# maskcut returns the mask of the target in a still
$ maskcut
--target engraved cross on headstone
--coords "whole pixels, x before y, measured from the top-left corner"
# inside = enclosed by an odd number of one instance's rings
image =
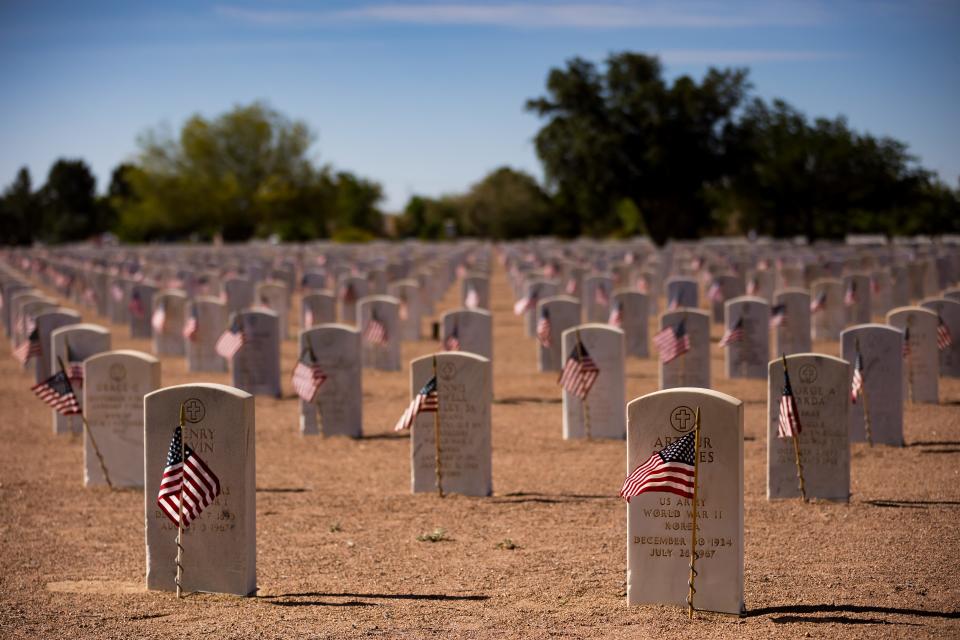
[[[687,430],[688,422],[693,420],[694,416],[686,407],[682,407],[676,410],[675,410],[673,418],[679,428],[683,430]]]
[[[203,417],[204,411],[203,405],[196,399],[191,399],[186,402],[184,406],[187,419],[192,423],[196,423]]]

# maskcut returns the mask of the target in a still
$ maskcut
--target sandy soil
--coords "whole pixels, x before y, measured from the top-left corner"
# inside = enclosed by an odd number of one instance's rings
[[[627,607],[625,597],[625,506],[616,496],[623,478],[625,442],[563,442],[555,374],[536,374],[533,343],[512,313],[505,276],[498,266],[494,282],[495,316],[494,497],[483,499],[409,494],[409,440],[389,431],[407,402],[408,373],[364,373],[364,438],[356,440],[300,437],[296,403],[285,372],[283,399],[257,398],[258,595],[248,598],[193,593],[184,600],[144,589],[143,493],[81,487],[81,440],[51,433],[50,411],[29,393],[30,381],[10,356],[7,341],[0,345],[0,510],[0,638],[71,637],[413,637],[764,637],[960,637],[960,526],[960,380],[941,379],[941,406],[908,406],[904,449],[853,445],[851,504],[768,502],[765,497],[765,382],[725,380],[720,350],[713,344],[714,388],[745,400],[745,558],[747,615],[739,617],[702,613],[692,622],[676,607]],[[656,361],[628,360],[627,399],[656,390]],[[184,359],[164,358],[163,385],[205,381],[228,383],[227,374],[188,375]],[[127,327],[113,326],[115,348],[150,349],[147,340],[130,340]],[[435,350],[435,343],[426,340],[403,345],[404,361]],[[283,344],[283,370],[289,372],[296,356],[293,340]],[[440,527],[449,539],[435,543],[417,541],[417,536]],[[837,343],[822,343],[818,351],[838,355]],[[439,309],[456,306],[455,287]],[[509,538],[515,549],[497,548]]]

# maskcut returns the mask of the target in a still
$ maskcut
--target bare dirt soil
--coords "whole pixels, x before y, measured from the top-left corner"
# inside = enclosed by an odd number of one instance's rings
[[[677,607],[628,607],[625,598],[626,508],[616,496],[625,472],[625,442],[561,440],[561,408],[555,374],[536,372],[533,344],[512,312],[505,275],[498,266],[493,287],[495,326],[493,433],[494,496],[489,499],[410,494],[408,438],[390,431],[408,401],[408,373],[364,372],[364,438],[356,440],[299,436],[297,406],[288,377],[296,356],[293,340],[283,344],[284,399],[256,398],[258,592],[255,598],[192,594],[179,602],[172,593],[145,591],[143,492],[83,488],[81,439],[52,434],[50,411],[29,392],[30,380],[0,344],[0,638],[342,637],[482,638],[793,637],[960,637],[960,380],[941,379],[940,406],[907,406],[904,448],[852,446],[852,498],[850,504],[769,502],[765,498],[765,382],[725,380],[720,349],[712,344],[714,388],[745,400],[745,582],[747,613],[742,617],[703,613],[690,623]],[[627,360],[627,399],[656,390],[656,360]],[[163,386],[202,381],[229,383],[227,374],[188,374],[184,358],[163,358]],[[112,326],[114,348],[151,349],[147,340],[130,340],[127,327]],[[436,350],[436,343],[426,340],[403,345],[404,361]],[[417,541],[418,535],[443,528],[447,539],[434,543]],[[822,343],[816,350],[838,356],[838,343]],[[455,286],[438,309],[457,306]]]

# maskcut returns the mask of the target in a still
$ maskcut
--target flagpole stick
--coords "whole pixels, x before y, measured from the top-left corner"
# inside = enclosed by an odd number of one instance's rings
[[[866,438],[870,447],[873,446],[871,422],[868,405],[866,385],[866,379],[861,376],[861,384],[860,393],[863,405],[864,421],[864,425]],[[855,346],[858,357],[860,357],[860,350],[859,339],[857,339]]]
[[[441,450],[440,433],[440,420],[439,413],[440,409],[439,394],[439,386],[438,384],[437,397],[437,409],[434,413],[435,456],[435,466],[437,491],[440,498],[444,498],[444,494],[442,486]],[[432,359],[433,375],[435,380],[437,375],[437,359],[435,354]]]
[[[581,400],[583,415],[585,435],[587,440],[592,440],[592,433],[590,419],[589,407],[586,395]],[[583,356],[583,347],[579,329],[576,329],[576,333],[578,357],[582,364]]]
[[[114,489],[102,455],[94,438],[91,430],[83,412],[82,406],[80,416],[84,431],[90,441],[95,454],[98,460],[99,466],[107,484],[110,489]],[[62,357],[58,356],[58,361],[61,371],[67,376],[64,363]]]
[[[693,600],[696,590],[694,585],[697,574],[695,567],[697,539],[698,484],[698,476],[700,441],[700,408],[697,407],[695,418],[694,476],[693,483],[693,500],[690,554],[687,603],[688,607],[688,618],[692,620],[695,612]]]
[[[185,467],[185,435],[183,432],[183,428],[185,421],[185,404],[181,402],[179,414],[179,427],[181,431],[180,436],[181,444],[180,448],[181,472],[180,486],[178,500],[178,531],[176,541],[177,550],[176,559],[176,575],[175,579],[176,587],[176,596],[178,599],[182,597],[182,586],[183,566],[182,562],[183,554],[182,535],[183,537],[183,494]]]
[[[793,430],[793,441],[795,456],[795,460],[798,476],[799,488],[803,502],[807,502],[803,472],[803,468],[799,443],[799,436],[798,438],[799,427]],[[787,362],[784,354],[782,354],[783,363],[785,376],[787,376]],[[796,418],[799,426],[799,409]]]

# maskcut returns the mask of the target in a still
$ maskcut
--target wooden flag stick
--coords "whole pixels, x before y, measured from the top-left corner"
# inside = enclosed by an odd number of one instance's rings
[[[694,615],[694,595],[696,591],[694,584],[697,573],[695,568],[697,540],[698,482],[699,455],[700,445],[700,408],[697,406],[695,417],[694,477],[693,484],[691,541],[690,552],[687,605],[688,603],[688,616],[691,620]]]
[[[81,411],[80,416],[84,432],[89,439],[95,454],[98,460],[99,466],[106,482],[111,490],[114,490],[105,462],[97,444],[81,407]],[[61,370],[68,379],[69,385],[69,380],[62,357],[58,356],[58,362]]]
[[[797,469],[799,488],[803,502],[807,502],[803,472],[803,468],[799,443],[799,438],[798,433],[800,429],[800,425],[799,408],[796,416],[797,428],[792,430],[794,434],[792,438],[794,447],[795,457],[795,464]],[[787,363],[785,354],[782,355],[785,379],[788,374]]]
[[[179,426],[181,433],[180,437],[181,441],[180,449],[181,467],[180,489],[178,499],[178,531],[176,541],[177,550],[176,559],[176,575],[175,579],[176,587],[176,596],[178,599],[182,597],[182,583],[183,567],[182,563],[183,553],[183,494],[185,466],[185,436],[183,432],[183,428],[185,423],[185,403],[181,403],[179,413]]]
[[[865,435],[870,447],[873,447],[871,420],[869,412],[865,377],[861,373],[861,383],[860,394],[863,406],[864,420]],[[861,356],[859,339],[857,338],[855,342],[855,347],[858,359],[860,358],[862,364],[862,356]]]
[[[587,440],[592,440],[592,433],[590,419],[589,406],[586,395],[581,401],[583,413],[585,436]],[[580,329],[575,329],[576,334],[578,357],[582,365],[583,355],[583,346],[581,340]]]
[[[439,385],[437,382],[437,409],[434,413],[435,456],[435,466],[437,491],[440,498],[444,497],[442,482],[441,451],[440,432],[440,420],[439,411],[440,407],[439,394]],[[435,380],[437,375],[437,359],[435,354],[432,359],[433,375]]]

